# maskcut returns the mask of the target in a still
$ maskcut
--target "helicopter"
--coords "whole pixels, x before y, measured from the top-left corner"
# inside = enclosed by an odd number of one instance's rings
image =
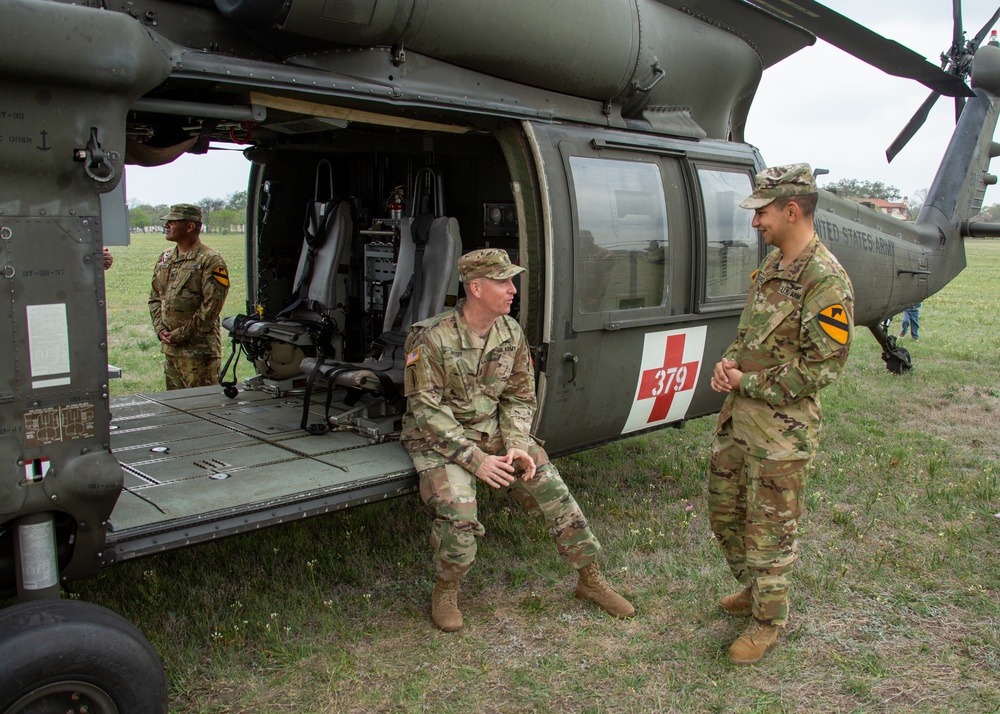
[[[933,95],[956,98],[957,127],[916,222],[904,222],[821,190],[815,230],[849,272],[855,288],[855,323],[873,333],[889,370],[903,372],[911,358],[886,331],[886,319],[943,288],[965,266],[964,237],[1000,234],[1000,225],[975,223],[1000,145],[993,141],[1000,95],[1000,45],[985,40],[1000,11],[967,40],[956,0],[954,41],[940,67],[811,0],[629,0],[484,3],[465,0],[82,0],[0,0],[8,35],[0,49],[4,105],[0,111],[0,273],[8,303],[2,319],[9,346],[0,362],[0,452],[8,465],[0,478],[0,590],[19,601],[0,613],[0,712],[85,706],[92,712],[161,712],[167,709],[166,680],[156,654],[138,630],[110,611],[60,597],[62,586],[116,563],[416,491],[412,462],[400,445],[402,340],[409,325],[455,304],[461,293],[455,267],[460,254],[481,247],[503,248],[523,267],[515,312],[532,348],[538,397],[535,430],[555,456],[716,413],[723,400],[709,388],[710,367],[733,338],[751,275],[767,250],[739,204],[765,160],[745,136],[746,121],[763,71],[822,38],[892,75],[920,81]],[[249,161],[246,310],[222,320],[232,351],[217,386],[109,399],[103,249],[128,234],[123,177],[126,165],[158,166],[221,142],[242,143]],[[919,128],[922,106],[893,149],[900,150]]]

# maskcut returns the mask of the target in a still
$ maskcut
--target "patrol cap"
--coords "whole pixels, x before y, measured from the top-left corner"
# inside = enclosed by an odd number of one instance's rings
[[[499,280],[505,280],[527,269],[512,264],[508,254],[504,249],[481,249],[470,252],[460,257],[458,263],[460,282],[464,283],[477,278],[489,278]]]
[[[805,195],[816,193],[817,189],[811,166],[805,163],[769,167],[758,173],[755,178],[755,187],[753,193],[741,202],[740,206],[747,209],[758,209],[766,206],[778,198]]]
[[[202,223],[202,211],[200,207],[190,204],[177,204],[171,206],[169,212],[159,219],[166,221],[173,220],[190,221]]]

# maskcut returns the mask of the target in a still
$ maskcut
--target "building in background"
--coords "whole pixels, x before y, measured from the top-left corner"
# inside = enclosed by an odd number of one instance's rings
[[[852,199],[857,202],[879,212],[885,213],[893,217],[903,220],[910,220],[909,205],[908,198],[904,196],[901,202],[893,202],[875,198],[858,198]]]

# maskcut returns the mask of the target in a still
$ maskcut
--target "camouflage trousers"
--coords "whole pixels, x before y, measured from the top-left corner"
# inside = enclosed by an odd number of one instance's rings
[[[785,625],[788,618],[789,577],[798,554],[797,523],[801,513],[807,472],[811,459],[779,461],[756,458],[746,453],[735,443],[730,430],[730,421],[717,432],[711,448],[708,488],[708,500],[710,523],[733,574],[740,583],[751,588],[754,618],[776,625]]]
[[[190,387],[211,386],[217,384],[221,367],[221,357],[201,356],[190,357],[164,354],[165,362],[164,369],[166,386],[167,390],[181,389]]]
[[[424,450],[419,452],[424,459],[439,460],[441,465],[420,471],[419,489],[422,499],[434,512],[430,541],[438,576],[445,580],[460,580],[474,563],[477,548],[476,539],[485,535],[485,528],[478,519],[476,495],[477,476],[433,451]],[[540,446],[532,445],[527,450],[536,463],[536,473],[531,480],[525,481],[519,478],[508,490],[513,499],[529,512],[543,521],[561,556],[575,569],[583,568],[595,559],[601,546],[591,530],[584,515],[555,467]],[[477,444],[487,453],[501,455],[506,452],[500,438],[491,438]]]

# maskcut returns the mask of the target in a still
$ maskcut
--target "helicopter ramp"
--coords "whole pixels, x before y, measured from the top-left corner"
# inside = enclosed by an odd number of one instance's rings
[[[347,430],[334,430],[315,437],[301,430],[302,397],[277,398],[264,392],[244,391],[234,401],[225,397],[217,386],[119,398],[112,401],[111,447],[123,470],[125,484],[108,525],[106,547],[100,557],[104,565],[414,492],[417,481],[411,460],[398,441],[389,441]],[[310,423],[323,420],[325,393],[311,403]],[[346,407],[335,402],[333,413]]]

